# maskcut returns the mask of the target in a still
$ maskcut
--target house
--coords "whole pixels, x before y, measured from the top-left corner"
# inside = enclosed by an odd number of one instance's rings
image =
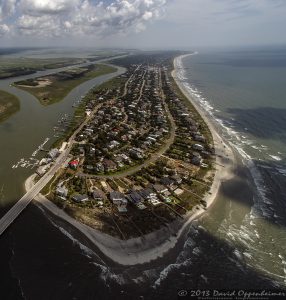
[[[83,203],[88,201],[89,200],[88,196],[84,194],[85,195],[75,194],[76,195],[72,196],[72,200],[78,203]]]
[[[95,148],[91,147],[89,151],[89,153],[90,155],[94,155],[95,153],[96,148],[95,150]]]
[[[99,162],[99,164],[98,162],[95,166],[95,170],[98,172],[104,172],[104,168],[103,164]]]
[[[71,160],[73,161],[69,162],[69,165],[71,169],[76,170],[79,164],[79,161],[77,160]]]
[[[46,172],[47,171],[47,167],[45,166],[39,166],[36,171],[36,172],[39,176],[43,176]]]
[[[103,193],[104,192],[98,189],[95,189],[92,194],[92,196],[94,200],[101,201],[105,198],[105,194]]]
[[[113,159],[118,165],[122,165],[123,160],[122,156],[118,155],[115,156],[115,154]]]
[[[57,195],[63,197],[67,197],[68,193],[68,189],[64,186],[60,187],[61,186],[57,187],[56,192]]]
[[[180,184],[182,183],[182,179],[179,175],[175,175],[171,177],[175,182],[175,183],[179,185]]]
[[[114,140],[112,141],[111,141],[107,147],[111,150],[111,149],[115,148],[120,145],[120,143]]]
[[[160,182],[161,184],[170,188],[172,188],[174,185],[174,181],[169,177],[164,177],[162,178],[161,178]]]
[[[131,189],[131,192],[127,195],[127,199],[138,208],[141,210],[145,209],[147,207],[141,202],[144,200],[141,194],[137,191],[132,191]]]
[[[192,138],[196,141],[201,142],[205,142],[206,140],[207,139],[203,136],[199,134],[194,134],[196,135]]]
[[[192,148],[195,150],[199,151],[203,151],[204,150],[204,146],[203,146],[200,144],[196,144],[192,145]]]
[[[123,153],[124,154],[120,154],[120,155],[123,159],[125,163],[131,163],[131,161],[130,157]]]
[[[105,159],[104,158],[103,164],[105,171],[108,172],[115,171],[117,168],[117,164],[111,160]]]
[[[194,151],[193,156],[191,160],[191,163],[197,166],[200,166],[202,162],[202,157],[195,152]]]
[[[109,196],[111,201],[112,201],[114,205],[116,205],[119,212],[127,212],[127,207],[126,209],[127,204],[127,200],[122,193],[116,191],[112,191]]]
[[[168,191],[168,190],[165,186],[158,184],[154,184],[153,187],[156,192],[160,194],[162,194]]]
[[[132,191],[128,194],[128,199],[134,204],[136,204],[142,201],[143,199],[139,192],[135,191],[134,191],[130,190]]]
[[[144,157],[142,155],[135,150],[133,149],[132,148],[129,152],[131,158],[137,159],[141,159]]]
[[[160,204],[161,203],[155,195],[154,197],[150,198],[149,202],[154,206],[156,206]]]
[[[150,188],[146,188],[139,191],[139,192],[141,196],[142,196],[144,200],[149,200],[153,195],[156,196],[156,195],[152,189]]]
[[[53,148],[55,149],[51,149],[48,153],[48,155],[51,159],[55,159],[59,154],[59,150],[57,148]]]

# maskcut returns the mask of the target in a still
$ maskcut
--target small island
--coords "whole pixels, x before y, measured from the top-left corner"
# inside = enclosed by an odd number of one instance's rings
[[[20,103],[19,99],[15,96],[9,93],[2,90],[0,90],[0,122],[1,122],[7,119],[12,115],[18,111],[20,110]]]
[[[79,58],[47,58],[45,59],[41,58],[17,57],[10,58],[12,57],[3,56],[5,57],[0,57],[0,79],[4,79],[33,74],[39,71],[48,70],[57,68],[61,68],[77,64],[84,63],[86,60]]]
[[[77,86],[86,81],[105,74],[111,73],[117,71],[114,67],[101,64],[93,64],[83,67],[78,67],[70,68],[64,71],[57,73],[45,76],[28,79],[23,81],[19,81],[14,83],[15,86],[26,91],[30,93],[34,96],[39,100],[41,104],[45,106],[53,104],[60,101],[73,89]]]

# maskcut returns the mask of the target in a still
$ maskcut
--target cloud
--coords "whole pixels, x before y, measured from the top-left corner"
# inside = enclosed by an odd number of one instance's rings
[[[22,12],[33,15],[54,14],[58,14],[65,13],[73,9],[74,8],[76,8],[79,3],[79,1],[75,0],[58,0],[54,1],[48,0],[23,0],[19,2]]]
[[[0,24],[0,36],[2,36],[6,34],[10,31],[9,28],[6,24]]]
[[[0,0],[0,21],[6,18],[11,16],[15,11],[16,0]]]
[[[118,34],[127,34],[131,32],[138,32],[144,30],[149,22],[160,17],[168,0],[118,0],[108,1],[80,0],[0,0],[0,26],[4,28],[2,35],[11,33],[23,35],[44,36],[87,35],[100,36]]]

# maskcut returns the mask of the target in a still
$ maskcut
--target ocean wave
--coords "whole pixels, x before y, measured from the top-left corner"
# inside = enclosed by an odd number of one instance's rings
[[[281,161],[282,159],[282,158],[276,155],[270,155],[268,156],[277,161]]]
[[[192,263],[190,258],[179,264],[177,263],[168,265],[168,266],[161,271],[158,278],[154,283],[152,287],[156,289],[157,288],[161,285],[162,281],[163,281],[168,277],[169,273],[173,271],[178,270],[183,266],[187,266],[189,267]]]
[[[185,242],[182,250],[177,257],[175,263],[167,266],[160,272],[152,287],[154,288],[158,288],[164,280],[168,277],[169,273],[178,270],[183,267],[189,267],[192,263],[192,259],[189,255],[195,256],[193,255],[198,256],[202,251],[197,245],[197,244],[194,239],[195,237],[199,235],[200,231],[201,230],[205,230],[201,225],[200,228],[196,227],[194,224],[190,226],[188,234],[189,236]]]
[[[286,169],[284,168],[277,167],[276,169],[279,173],[280,174],[284,176],[286,176]]]

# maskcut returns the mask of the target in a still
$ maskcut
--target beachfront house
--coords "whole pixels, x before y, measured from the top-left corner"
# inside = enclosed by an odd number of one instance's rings
[[[88,201],[89,199],[87,195],[86,194],[82,195],[80,194],[76,194],[72,196],[72,200],[78,203],[84,203]]]
[[[68,193],[68,189],[64,186],[59,187],[61,186],[57,187],[56,192],[57,195],[61,197],[67,197]]]
[[[127,200],[122,193],[121,193],[117,191],[111,191],[109,197],[113,204],[116,205],[119,212],[127,212]]]
[[[95,189],[92,194],[93,199],[97,201],[101,201],[105,199],[105,195],[104,192],[98,189]]]
[[[146,207],[142,202],[144,201],[143,197],[141,195],[138,191],[131,190],[129,194],[127,195],[127,199],[134,205],[141,210],[145,209]]]
[[[204,150],[204,146],[203,146],[200,144],[193,144],[192,147],[193,149],[199,151],[203,151]]]

